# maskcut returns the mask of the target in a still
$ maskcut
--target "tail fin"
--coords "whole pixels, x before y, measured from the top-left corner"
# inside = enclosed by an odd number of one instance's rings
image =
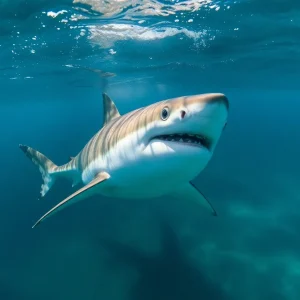
[[[30,147],[23,145],[19,145],[20,148],[33,163],[38,166],[39,170],[41,173],[44,182],[41,187],[41,197],[44,197],[49,190],[53,184],[55,180],[55,169],[58,167],[53,162],[46,157],[46,156]]]

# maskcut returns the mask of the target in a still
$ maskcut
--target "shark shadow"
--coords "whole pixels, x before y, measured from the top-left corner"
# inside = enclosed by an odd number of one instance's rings
[[[229,299],[219,286],[210,281],[192,262],[187,256],[181,248],[178,238],[172,228],[165,222],[161,222],[160,227],[162,235],[160,252],[153,256],[144,254],[142,251],[109,239],[101,239],[101,244],[112,256],[115,262],[128,265],[137,269],[139,273],[138,281],[132,287],[128,299],[133,300],[188,300],[225,300]]]

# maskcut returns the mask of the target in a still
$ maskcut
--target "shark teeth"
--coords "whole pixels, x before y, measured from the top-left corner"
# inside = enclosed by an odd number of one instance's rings
[[[210,148],[211,144],[210,140],[206,137],[202,135],[196,134],[172,134],[168,135],[162,135],[154,138],[157,139],[158,139],[166,141],[176,142],[189,144],[193,144],[197,145],[202,146],[208,149]]]

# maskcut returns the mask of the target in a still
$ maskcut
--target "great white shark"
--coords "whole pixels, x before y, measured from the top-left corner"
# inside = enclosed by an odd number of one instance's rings
[[[137,109],[121,116],[115,104],[107,95],[103,93],[103,101],[104,121],[103,126],[89,141],[76,157],[71,157],[69,162],[61,166],[55,164],[43,154],[32,148],[24,145],[18,145],[21,149],[40,170],[43,180],[41,188],[41,197],[44,197],[56,180],[62,177],[71,179],[74,186],[81,182],[85,185],[53,207],[34,224],[33,228],[52,215],[67,206],[96,194],[117,198],[154,198],[168,195],[197,202],[210,210],[213,215],[217,215],[215,210],[208,200],[191,181],[204,169],[210,160],[227,122],[229,105],[228,98],[224,94],[212,93],[180,97],[161,101],[151,105]]]

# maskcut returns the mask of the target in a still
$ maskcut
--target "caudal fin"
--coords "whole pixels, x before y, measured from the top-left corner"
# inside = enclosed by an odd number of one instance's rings
[[[39,170],[41,173],[43,179],[43,183],[41,187],[41,197],[44,197],[49,190],[53,184],[55,180],[55,170],[57,167],[55,164],[44,155],[36,150],[32,148],[25,145],[20,144],[19,147],[33,163],[38,166]]]

